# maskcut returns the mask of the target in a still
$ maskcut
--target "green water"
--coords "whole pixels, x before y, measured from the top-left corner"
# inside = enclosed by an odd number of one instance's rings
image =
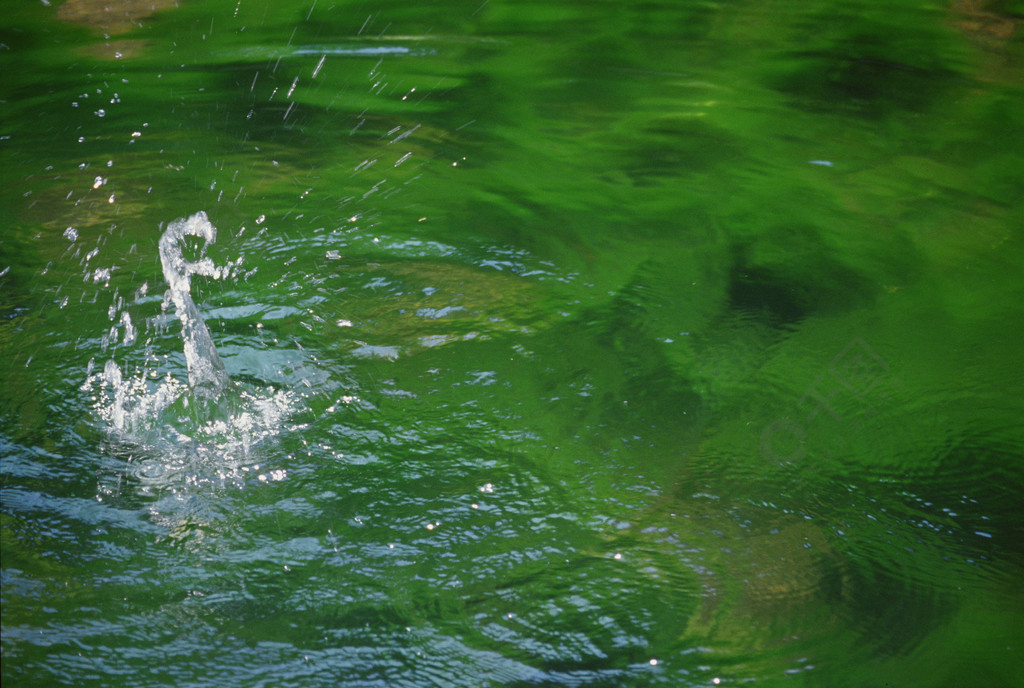
[[[1024,676],[1024,467],[1024,76],[1021,2],[375,2],[228,0],[111,3],[74,0],[6,5],[0,28],[0,473],[2,484],[2,680],[12,686],[1013,686]],[[152,400],[161,382],[188,384],[181,340],[156,249],[164,225],[202,209],[219,230],[215,244],[189,247],[226,269],[222,280],[193,276],[191,290],[230,374],[247,393],[282,412],[247,431],[206,424],[243,412],[182,405],[119,425],[105,366],[115,365]]]

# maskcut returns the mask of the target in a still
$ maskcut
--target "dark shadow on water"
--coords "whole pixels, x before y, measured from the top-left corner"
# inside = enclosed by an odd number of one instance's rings
[[[792,325],[812,315],[834,315],[855,308],[868,306],[881,292],[880,287],[863,274],[843,263],[835,253],[829,250],[810,228],[795,226],[767,233],[757,242],[734,244],[731,251],[733,263],[728,276],[728,309],[761,315],[773,327]]]

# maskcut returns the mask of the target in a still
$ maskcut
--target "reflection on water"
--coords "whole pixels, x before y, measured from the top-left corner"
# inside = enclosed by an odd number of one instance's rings
[[[998,5],[800,5],[605,5],[490,3],[364,7],[358,3],[68,3],[15,6],[2,36],[0,224],[0,448],[4,685],[178,684],[703,686],[742,683],[830,686],[1013,684],[1023,672],[1020,628],[1022,411],[1020,173],[1024,113],[1017,13]]]
[[[62,20],[79,24],[100,30],[109,35],[123,34],[135,28],[143,26],[143,21],[159,11],[178,6],[177,0],[119,0],[112,2],[105,0],[68,0],[57,7],[56,16]]]

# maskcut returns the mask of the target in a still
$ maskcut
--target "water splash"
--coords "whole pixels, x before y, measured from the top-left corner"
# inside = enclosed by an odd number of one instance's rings
[[[170,223],[159,240],[159,255],[168,288],[164,302],[173,305],[180,327],[188,383],[159,356],[147,349],[145,362],[128,373],[111,357],[98,372],[90,368],[83,390],[94,394],[95,409],[115,443],[127,447],[135,460],[137,477],[145,482],[157,476],[157,483],[222,481],[244,470],[252,448],[279,433],[296,410],[299,397],[290,390],[237,382],[230,378],[208,328],[191,296],[191,278],[194,274],[218,280],[231,274],[231,264],[220,268],[205,253],[206,246],[216,240],[216,229],[203,211]],[[181,241],[190,236],[205,240],[197,260],[186,259]],[[125,329],[125,344],[132,344],[138,336],[127,312],[122,312],[120,321]]]
[[[159,250],[164,276],[169,286],[168,293],[176,309],[177,316],[181,323],[183,344],[190,385],[196,395],[208,400],[218,399],[233,384],[216,349],[209,331],[191,297],[191,276],[197,274],[217,279],[221,278],[221,271],[209,257],[204,256],[195,261],[185,260],[180,242],[187,236],[195,236],[204,239],[208,245],[216,240],[216,229],[210,222],[205,212],[200,211],[186,219],[180,219],[170,223],[159,241]]]

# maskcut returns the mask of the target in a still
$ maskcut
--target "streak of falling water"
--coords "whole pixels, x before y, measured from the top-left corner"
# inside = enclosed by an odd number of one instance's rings
[[[159,249],[164,276],[169,286],[169,294],[181,323],[184,350],[190,385],[197,396],[210,400],[217,398],[232,385],[208,329],[190,295],[190,279],[193,273],[217,279],[221,277],[221,272],[207,256],[195,261],[185,260],[180,241],[188,235],[204,238],[207,243],[214,243],[217,229],[209,222],[206,212],[200,211],[187,219],[180,219],[170,223],[159,241]]]

